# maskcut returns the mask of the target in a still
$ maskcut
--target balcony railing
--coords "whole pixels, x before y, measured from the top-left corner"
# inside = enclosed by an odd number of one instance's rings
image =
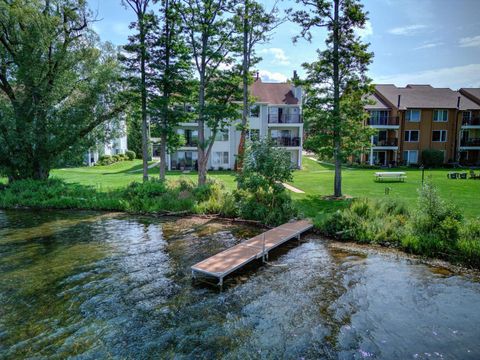
[[[480,126],[480,117],[472,117],[474,118],[467,119],[463,119],[462,124],[462,125],[471,126]]]
[[[398,146],[398,140],[397,138],[393,139],[381,140],[373,138],[373,145],[376,146]]]
[[[480,138],[473,138],[471,139],[467,139],[469,140],[463,139],[461,141],[461,146],[467,147],[472,146],[480,146]]]
[[[184,145],[182,146],[187,147],[197,147],[198,145],[198,139],[186,139],[186,141]]]
[[[302,116],[299,114],[281,114],[283,115],[277,114],[269,114],[268,118],[268,122],[271,123],[278,123],[282,124],[287,123],[302,123]]]
[[[300,146],[300,137],[275,137],[270,139],[272,140],[274,145],[278,146],[291,147],[296,147]]]
[[[399,118],[400,117],[396,116],[394,117],[390,117],[374,118],[370,118],[366,121],[368,125],[377,126],[390,126],[399,125]]]

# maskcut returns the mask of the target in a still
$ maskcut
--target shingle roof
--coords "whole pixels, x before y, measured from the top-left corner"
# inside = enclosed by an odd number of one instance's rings
[[[259,77],[251,86],[250,89],[251,94],[257,99],[257,101],[274,105],[286,104],[295,105],[299,103],[299,101],[294,95],[292,91],[292,83],[263,83]]]
[[[473,101],[480,105],[480,88],[461,88],[460,91],[463,94],[468,97]]]
[[[370,104],[365,105],[365,109],[368,110],[387,110],[391,108],[391,107],[386,104],[385,103],[385,102],[380,99],[377,94],[372,94],[367,97],[367,98],[370,103]]]
[[[448,109],[453,109],[457,108],[458,97],[460,97],[460,110],[471,110],[480,109],[480,104],[477,104],[463,95],[459,91],[454,91],[448,88],[434,88],[429,85],[408,85],[405,87],[397,87],[392,84],[381,84],[375,86],[377,93],[384,97],[389,102],[395,106],[398,104],[398,96],[401,95],[400,106],[400,110],[404,110],[408,108],[425,108]]]

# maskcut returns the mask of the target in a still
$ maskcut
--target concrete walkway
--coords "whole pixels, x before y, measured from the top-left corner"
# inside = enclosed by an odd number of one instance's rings
[[[305,192],[286,183],[282,183],[283,186],[287,189],[295,193],[299,193],[304,194]]]

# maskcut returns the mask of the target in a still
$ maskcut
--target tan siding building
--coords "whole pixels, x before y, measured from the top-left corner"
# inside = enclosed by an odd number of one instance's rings
[[[459,144],[471,145],[476,144],[476,136],[478,136],[480,151],[480,134],[473,132],[466,134],[460,135],[463,121],[466,113],[472,114],[470,118],[475,119],[475,115],[480,109],[480,103],[477,103],[463,93],[446,88],[434,88],[429,85],[408,85],[404,88],[389,84],[385,85],[376,85],[375,92],[370,98],[371,102],[366,108],[370,115],[367,125],[378,130],[378,135],[372,136],[372,146],[369,153],[364,158],[364,162],[386,166],[394,166],[398,164],[420,164],[422,151],[428,149],[436,149],[444,152],[444,163],[462,160],[462,148]],[[471,153],[470,159],[478,159],[478,154]]]

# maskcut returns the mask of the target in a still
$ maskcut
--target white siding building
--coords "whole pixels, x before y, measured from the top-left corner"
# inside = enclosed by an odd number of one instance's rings
[[[293,167],[300,168],[302,161],[303,126],[301,106],[302,100],[302,89],[290,83],[264,83],[258,76],[250,89],[252,96],[257,100],[251,107],[249,121],[250,135],[252,139],[260,137],[270,137],[276,145],[285,149],[290,153]],[[234,169],[241,133],[236,129],[236,124],[240,123],[240,119],[223,131],[217,134],[211,153],[208,166],[209,169]],[[174,153],[167,155],[168,170],[194,170],[198,157],[197,147],[198,123],[182,123],[177,131],[185,136],[186,144]],[[210,131],[207,127],[205,137],[211,136]],[[159,152],[154,144],[154,157]],[[159,142],[160,139],[152,138],[153,143]]]
[[[105,155],[110,155],[124,154],[128,150],[127,143],[127,130],[126,123],[123,119],[117,126],[120,128],[114,130],[119,136],[104,143],[98,144],[95,148],[89,149],[85,155],[85,163],[89,166],[93,166],[99,160],[100,156]]]

